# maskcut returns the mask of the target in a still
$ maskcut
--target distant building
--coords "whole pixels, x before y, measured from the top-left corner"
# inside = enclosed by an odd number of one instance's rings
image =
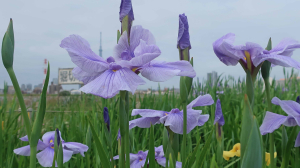
[[[33,90],[34,95],[35,94],[41,94],[42,90],[41,88],[37,87]]]
[[[8,92],[6,93],[11,94],[15,94],[15,90],[13,86],[8,86]]]
[[[49,94],[58,94],[61,89],[62,91],[62,86],[60,85],[55,85],[54,82],[51,82],[51,85],[49,87]]]
[[[217,72],[213,71],[211,73],[207,73],[207,81],[210,85],[214,85],[217,81],[218,77]]]
[[[27,84],[26,88],[27,92],[28,92],[32,91],[32,84]]]
[[[26,91],[26,86],[27,85],[23,84],[21,86],[21,91]]]

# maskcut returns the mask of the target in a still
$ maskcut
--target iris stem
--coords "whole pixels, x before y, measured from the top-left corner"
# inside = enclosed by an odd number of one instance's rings
[[[118,167],[122,168],[125,168],[125,153],[126,137],[125,133],[126,127],[126,119],[125,102],[125,94],[127,94],[123,91],[120,91],[119,109],[119,121],[120,125],[121,143],[121,147],[120,164],[119,162],[120,166]]]
[[[271,133],[269,135],[269,142],[270,158],[270,168],[275,168],[274,150],[274,135],[275,134]],[[271,98],[270,93],[270,84],[268,80],[269,79],[264,79],[265,86],[265,90],[267,98],[268,110],[269,111],[271,112],[272,110]]]
[[[28,116],[27,111],[22,94],[20,89],[19,84],[15,75],[13,68],[8,68],[7,71],[10,77],[14,87],[21,109],[21,112],[24,120],[25,126],[29,141],[30,143],[31,136],[30,138],[31,132],[31,126],[30,121]]]
[[[185,165],[186,157],[186,146],[187,130],[187,108],[186,101],[185,101],[181,104],[183,104],[183,125],[184,123],[183,128],[183,140],[182,144],[183,142],[182,146],[183,148],[181,153],[182,157],[182,165]]]
[[[30,168],[36,168],[36,159],[37,149],[37,145],[30,144]]]

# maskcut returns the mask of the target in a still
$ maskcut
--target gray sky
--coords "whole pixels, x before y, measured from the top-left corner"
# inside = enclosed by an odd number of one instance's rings
[[[189,51],[194,59],[194,65],[197,75],[200,79],[206,78],[207,72],[216,71],[220,74],[244,77],[244,72],[240,66],[230,67],[224,65],[215,55],[212,49],[212,43],[217,39],[230,32],[237,34],[235,44],[243,44],[248,41],[257,43],[265,47],[270,36],[274,46],[283,38],[293,38],[300,41],[300,13],[299,9],[300,1],[292,0],[264,0],[246,0],[242,1],[232,0],[138,0],[132,0],[135,18],[134,25],[141,25],[151,31],[154,35],[162,53],[157,59],[176,62],[179,58],[176,43],[178,31],[178,14],[186,13],[189,23],[192,49]],[[51,65],[50,80],[57,77],[59,68],[75,67],[66,51],[59,47],[61,40],[71,34],[77,34],[88,40],[94,52],[98,54],[99,47],[100,31],[102,31],[103,53],[104,57],[111,56],[116,42],[117,30],[121,28],[118,16],[120,0],[63,0],[42,1],[38,0],[24,1],[2,1],[0,8],[0,34],[1,42],[9,22],[9,18],[13,18],[14,23],[15,41],[14,69],[20,84],[27,83],[37,84],[42,82],[44,77],[43,72],[44,65],[43,60],[48,59]],[[3,88],[3,82],[7,81],[11,85],[10,79],[2,63],[0,63],[0,88]],[[166,82],[160,83],[161,87],[179,87],[179,77],[175,77]],[[283,78],[282,67],[275,67],[272,71],[272,77]],[[157,89],[158,84],[145,79],[148,84],[138,87],[142,89],[150,87]],[[300,61],[300,51],[295,51],[293,57],[296,61]],[[63,88],[77,88],[77,86],[71,86]]]

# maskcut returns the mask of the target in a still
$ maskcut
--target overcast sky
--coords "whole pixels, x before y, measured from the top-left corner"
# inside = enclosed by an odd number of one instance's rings
[[[183,13],[187,15],[189,23],[192,49],[190,51],[191,56],[194,57],[194,65],[197,75],[200,79],[206,78],[208,72],[215,71],[236,77],[244,77],[245,73],[240,65],[228,67],[219,61],[212,48],[212,43],[217,39],[230,32],[237,34],[235,44],[243,44],[248,41],[257,43],[265,47],[269,38],[272,37],[273,46],[284,38],[293,38],[300,41],[300,1],[294,0],[250,0],[244,1],[226,0],[132,0],[135,18],[134,25],[141,25],[152,32],[162,53],[157,60],[176,61],[180,58],[176,47],[178,30],[178,15]],[[77,34],[89,41],[93,51],[98,54],[100,37],[100,31],[102,32],[103,54],[105,58],[112,55],[116,42],[117,30],[120,29],[119,14],[120,0],[55,0],[49,1],[33,0],[27,1],[16,0],[12,1],[2,1],[0,7],[0,34],[1,42],[9,22],[9,18],[12,18],[14,23],[15,43],[14,69],[20,84],[31,83],[35,85],[43,82],[44,59],[48,59],[51,65],[50,80],[58,77],[58,68],[66,68],[75,67],[66,51],[58,46],[62,39],[72,34]],[[0,63],[0,88],[2,88],[5,80],[11,85],[10,79],[2,63]],[[175,77],[166,82],[160,83],[162,87],[179,87],[179,77]],[[283,72],[282,67],[275,67],[272,71],[272,77],[283,78]],[[147,80],[147,84],[139,87],[141,90],[150,87],[157,89],[158,84]],[[295,51],[293,57],[296,61],[300,61],[300,51]],[[69,89],[76,86],[63,87]]]

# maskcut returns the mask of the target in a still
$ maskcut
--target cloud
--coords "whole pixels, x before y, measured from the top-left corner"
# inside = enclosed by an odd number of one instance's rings
[[[290,1],[270,0],[266,1],[254,0],[239,1],[235,0],[228,0],[224,1],[218,0],[207,1],[199,0],[132,0],[135,17],[134,26],[139,24],[148,29],[153,33],[162,52],[159,60],[174,61],[179,59],[176,43],[178,30],[178,15],[185,12],[189,19],[192,50],[189,51],[194,59],[194,67],[200,79],[206,78],[207,72],[216,71],[220,74],[245,77],[242,69],[239,65],[235,67],[228,67],[219,61],[212,49],[212,43],[220,37],[230,32],[236,34],[236,44],[243,44],[249,41],[265,46],[270,36],[275,46],[282,39],[288,37],[300,40],[300,35],[299,31],[300,21],[299,1]],[[103,52],[104,57],[111,56],[116,40],[117,30],[121,28],[118,16],[120,0],[100,1],[69,0],[63,1],[56,0],[51,1],[5,1],[1,3],[0,12],[0,36],[5,33],[10,18],[14,19],[15,47],[14,68],[20,84],[27,83],[37,84],[42,82],[44,77],[43,70],[43,59],[49,59],[51,67],[51,79],[57,77],[58,68],[67,68],[76,66],[71,61],[66,51],[59,47],[60,41],[71,34],[78,34],[88,40],[94,52],[98,54],[100,31],[102,32]],[[3,88],[3,81],[11,82],[4,67],[0,64],[0,88]],[[179,77],[175,77],[166,82],[160,83],[161,87],[179,87]],[[278,78],[283,78],[282,67],[274,67],[271,76]],[[154,82],[149,82],[141,88],[157,88],[158,84]],[[295,51],[293,57],[296,61],[300,61],[300,51]]]

